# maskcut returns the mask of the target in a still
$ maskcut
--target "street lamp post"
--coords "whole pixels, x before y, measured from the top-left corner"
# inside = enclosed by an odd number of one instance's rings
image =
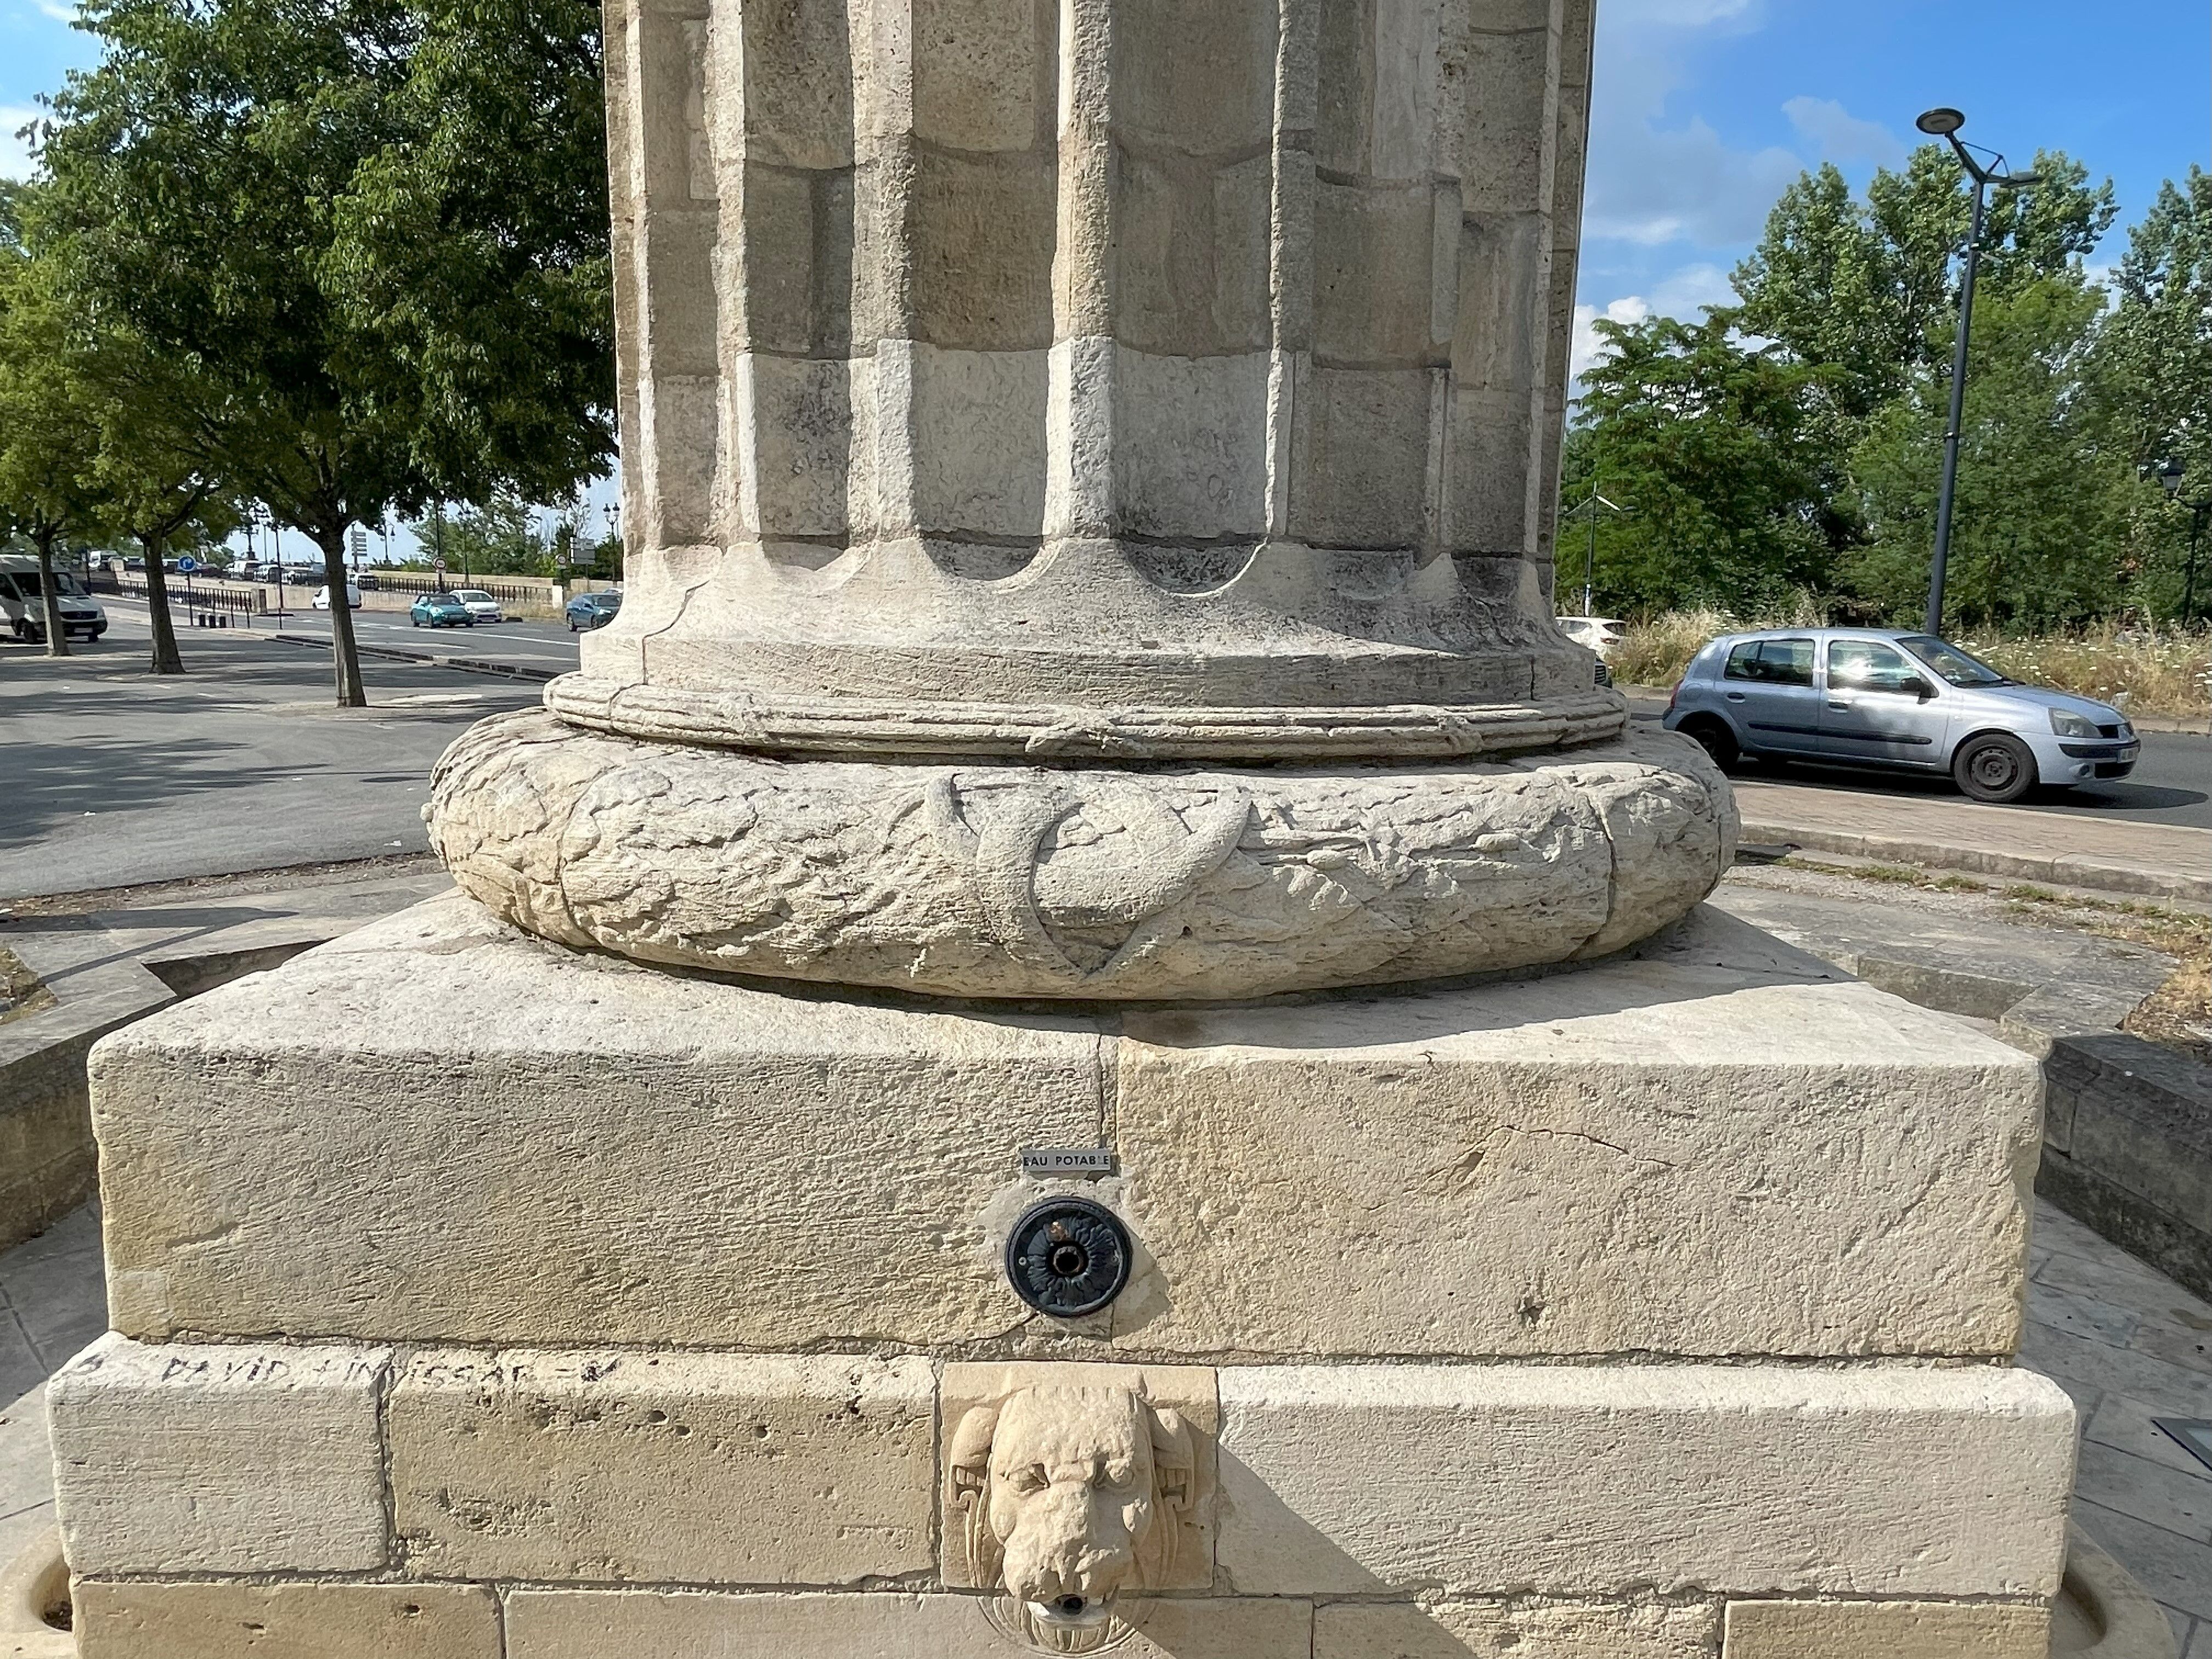
[[[1589,493],[1580,504],[1563,516],[1571,519],[1578,514],[1586,515],[1588,522],[1585,579],[1582,614],[1585,617],[1594,616],[1594,580],[1596,533],[1601,509],[1625,516],[1631,509],[1613,502],[1600,493],[1594,477]]]
[[[1966,122],[1963,113],[1954,109],[1937,107],[1923,114],[1916,123],[1922,132],[1948,140],[1974,185],[1971,228],[1966,251],[1954,362],[1925,631],[1931,635],[1941,636],[1968,369],[1971,327],[1990,187],[2023,188],[2039,182],[2038,174],[2002,172],[2004,157],[1994,155],[1993,164],[1986,167],[1957,136]]]
[[[2206,518],[2212,514],[2212,496],[2193,503],[2179,501],[2179,492],[2187,469],[2179,460],[2168,460],[2157,475],[2169,501],[2188,507],[2192,516],[2191,538],[2185,567],[2182,620],[2185,623],[2195,619],[2194,597],[2200,545]]]

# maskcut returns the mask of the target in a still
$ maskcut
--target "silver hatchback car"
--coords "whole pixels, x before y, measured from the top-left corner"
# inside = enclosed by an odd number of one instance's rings
[[[2062,787],[2125,777],[2135,767],[2140,746],[2133,727],[2118,710],[2087,697],[2014,682],[1954,645],[1928,635],[1874,629],[1807,629],[1728,635],[1706,645],[1692,661],[1669,704],[1664,725],[1698,739],[1723,768],[1745,757],[1949,774],[1966,794],[1984,802],[2011,803],[2039,784]]]

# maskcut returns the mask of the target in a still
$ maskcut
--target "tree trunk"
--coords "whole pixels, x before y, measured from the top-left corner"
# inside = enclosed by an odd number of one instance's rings
[[[158,534],[138,535],[145,556],[152,651],[149,672],[156,676],[185,673],[168,605],[163,559],[167,538]]]
[[[348,578],[344,562],[345,535],[350,525],[341,522],[325,536],[314,538],[322,552],[326,586],[331,596],[330,611],[337,706],[358,708],[368,706],[348,598]]]
[[[56,534],[50,533],[33,537],[39,563],[46,655],[51,658],[71,655],[62,617],[52,550]]]

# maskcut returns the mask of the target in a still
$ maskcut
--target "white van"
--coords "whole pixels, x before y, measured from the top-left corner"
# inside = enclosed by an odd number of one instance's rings
[[[18,640],[44,641],[45,614],[38,558],[31,554],[0,554],[0,612]],[[107,629],[108,620],[103,608],[89,596],[73,573],[56,571],[57,594],[65,636],[81,635],[88,639],[98,639]]]

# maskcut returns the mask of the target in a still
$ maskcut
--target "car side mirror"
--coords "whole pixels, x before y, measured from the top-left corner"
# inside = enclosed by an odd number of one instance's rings
[[[1924,702],[1935,696],[1934,687],[1926,678],[1917,676],[1907,678],[1902,684],[1899,689]]]

